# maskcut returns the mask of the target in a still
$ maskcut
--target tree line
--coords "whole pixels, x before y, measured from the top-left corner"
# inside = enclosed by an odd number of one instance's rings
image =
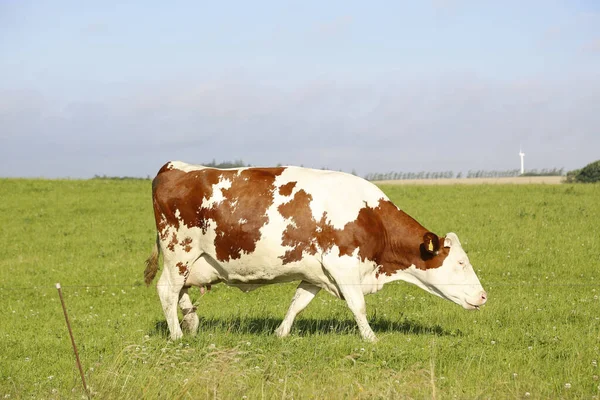
[[[399,172],[377,173],[369,173],[364,178],[371,181],[392,180],[430,179],[475,178],[498,178],[524,176],[562,176],[564,173],[564,168],[553,168],[540,170],[534,169],[530,170],[521,175],[519,169],[503,170],[470,170],[465,174],[459,171],[456,175],[453,171],[445,171],[431,172],[427,171],[413,172]]]
[[[519,168],[509,170],[469,170],[465,175],[461,172],[456,173],[453,171],[435,171],[403,172],[369,173],[364,176],[365,179],[371,181],[396,180],[428,179],[477,178],[493,178],[514,177],[521,176]],[[241,159],[230,161],[217,162],[214,158],[211,162],[203,163],[201,165],[214,168],[230,168],[251,167],[252,165],[244,163]],[[522,176],[560,176],[564,175],[564,168],[554,168],[550,169],[546,168],[541,170],[534,169],[526,171]],[[151,179],[148,175],[146,178],[130,177],[120,177],[101,175],[95,175],[93,179],[117,180],[138,179]],[[569,172],[570,175],[580,172],[580,170]],[[356,171],[352,169],[351,174],[357,175]],[[330,168],[322,167],[322,171]],[[276,165],[281,167],[281,164]]]

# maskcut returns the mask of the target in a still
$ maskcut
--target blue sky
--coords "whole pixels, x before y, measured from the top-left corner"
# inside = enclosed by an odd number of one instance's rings
[[[241,159],[254,165],[295,164],[360,172],[510,169],[519,167],[518,146],[523,146],[527,168],[578,168],[600,157],[600,1],[482,1],[452,0],[363,2],[343,1],[163,2],[141,1],[118,2],[0,1],[0,176],[87,178],[96,174],[142,176],[153,175],[166,160],[177,159],[194,162]]]

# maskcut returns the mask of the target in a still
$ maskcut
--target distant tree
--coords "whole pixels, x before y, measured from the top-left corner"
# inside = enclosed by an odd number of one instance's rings
[[[600,182],[600,160],[596,160],[598,161],[593,162],[578,170],[571,171],[567,173],[567,182],[572,182],[589,183]]]
[[[241,159],[233,161],[228,161],[217,163],[215,159],[214,158],[211,162],[202,164],[208,167],[217,168],[234,168],[247,167],[250,165],[246,165]]]

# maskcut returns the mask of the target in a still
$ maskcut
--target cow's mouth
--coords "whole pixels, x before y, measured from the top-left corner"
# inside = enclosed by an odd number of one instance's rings
[[[465,308],[469,310],[475,310],[479,311],[480,310],[480,306],[479,305],[475,305],[467,301],[465,301],[464,309]]]

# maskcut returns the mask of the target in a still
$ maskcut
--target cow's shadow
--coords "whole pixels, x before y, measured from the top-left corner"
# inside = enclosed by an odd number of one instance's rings
[[[199,318],[199,332],[207,331],[211,332],[220,331],[224,333],[257,334],[272,334],[283,320],[269,317],[238,317],[228,318]],[[308,336],[318,334],[359,334],[356,322],[350,319],[325,319],[297,318],[290,333],[297,336]],[[445,336],[462,336],[461,330],[449,331],[438,325],[426,325],[406,319],[399,321],[392,321],[382,318],[375,318],[368,321],[375,333],[392,333]],[[156,321],[152,334],[168,337],[169,333],[166,321]]]

